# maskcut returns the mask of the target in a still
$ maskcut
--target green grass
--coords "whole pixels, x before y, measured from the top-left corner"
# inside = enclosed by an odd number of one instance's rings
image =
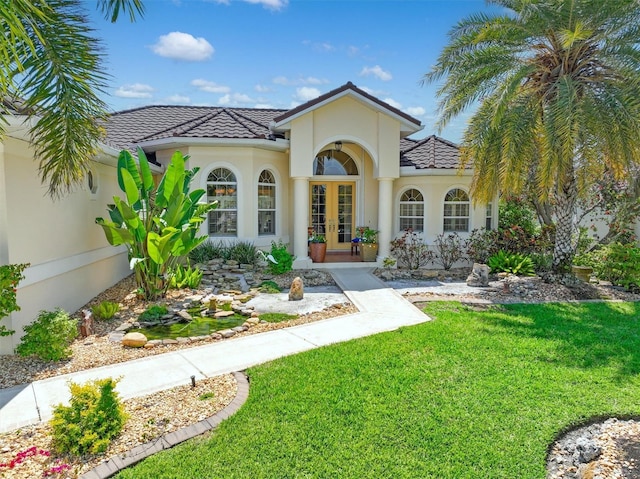
[[[268,322],[275,323],[295,319],[299,316],[285,313],[260,313],[260,319]]]
[[[640,303],[516,305],[477,313],[457,303],[433,303],[426,310],[436,321],[292,356],[250,369],[251,388],[248,402],[210,436],[157,455],[120,474],[119,478],[394,478],[509,478],[544,478],[547,447],[561,431],[599,415],[640,415]]]

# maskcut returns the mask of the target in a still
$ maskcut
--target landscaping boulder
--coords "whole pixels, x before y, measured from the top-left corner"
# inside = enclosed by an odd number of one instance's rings
[[[474,263],[471,272],[467,278],[466,282],[468,286],[475,287],[485,287],[489,286],[489,267],[485,264]]]
[[[144,334],[136,332],[126,333],[122,339],[122,345],[129,347],[143,347],[148,341],[147,337]]]
[[[290,289],[289,296],[289,301],[298,301],[303,299],[304,293],[304,287],[302,279],[300,277],[296,277],[292,282]]]

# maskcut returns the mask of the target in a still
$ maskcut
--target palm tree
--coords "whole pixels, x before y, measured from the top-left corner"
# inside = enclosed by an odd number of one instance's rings
[[[463,136],[461,152],[463,162],[474,165],[472,192],[476,201],[487,201],[499,191],[515,194],[532,185],[540,200],[552,203],[556,224],[553,269],[557,272],[567,272],[574,254],[572,234],[575,228],[576,200],[594,180],[609,171],[621,178],[627,169],[640,163],[640,5],[636,0],[489,0],[489,4],[501,7],[501,14],[477,14],[460,21],[450,33],[450,42],[442,51],[436,64],[422,81],[429,82],[445,79],[439,90],[440,127],[471,106],[478,105]]]
[[[107,107],[99,97],[106,84],[106,77],[102,69],[100,42],[94,37],[82,10],[80,0],[11,0],[0,2],[0,25],[4,33],[4,41],[0,42],[0,116],[4,118],[16,113],[27,115],[42,181],[48,183],[50,196],[58,197],[68,192],[83,179],[102,133],[100,122],[106,117]],[[97,0],[97,5],[108,19],[116,21],[121,12],[129,12],[131,21],[145,12],[141,0]],[[4,134],[4,125],[0,124],[0,135]]]

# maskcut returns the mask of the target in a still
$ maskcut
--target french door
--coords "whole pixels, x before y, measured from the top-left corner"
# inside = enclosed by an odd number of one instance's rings
[[[350,250],[351,241],[355,233],[355,182],[310,182],[310,210],[311,225],[315,234],[321,234],[326,237],[328,250]]]

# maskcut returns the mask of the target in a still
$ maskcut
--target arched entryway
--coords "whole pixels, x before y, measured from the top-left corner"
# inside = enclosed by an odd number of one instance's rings
[[[327,241],[327,251],[348,251],[351,247],[351,240],[355,237],[356,203],[356,188],[359,182],[360,175],[357,163],[345,152],[340,149],[333,148],[321,151],[313,161],[313,178],[310,182],[310,211],[309,215],[313,232],[325,236]]]

